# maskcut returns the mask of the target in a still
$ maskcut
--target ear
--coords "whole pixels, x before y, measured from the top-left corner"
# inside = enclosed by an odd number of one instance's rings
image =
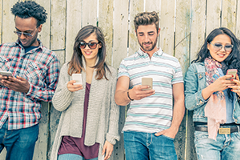
[[[99,43],[99,47],[97,48],[102,48],[102,43]]]
[[[38,32],[41,32],[42,28],[42,23],[38,28]]]
[[[210,45],[211,44],[207,43],[207,49],[209,50]]]

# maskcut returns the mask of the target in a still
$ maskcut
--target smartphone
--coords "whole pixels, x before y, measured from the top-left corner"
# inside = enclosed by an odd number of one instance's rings
[[[12,76],[12,73],[8,71],[0,71],[0,75],[5,76]]]
[[[153,79],[152,78],[144,77],[142,79],[142,85],[147,85],[150,87],[146,89],[141,89],[144,90],[148,90],[152,89],[153,81]]]
[[[238,69],[228,69],[227,71],[227,75],[233,75],[232,79],[235,79],[236,78],[237,70]]]
[[[82,84],[82,75],[80,74],[72,74],[72,80],[75,80],[77,82],[75,83],[74,84],[74,85],[78,84]]]

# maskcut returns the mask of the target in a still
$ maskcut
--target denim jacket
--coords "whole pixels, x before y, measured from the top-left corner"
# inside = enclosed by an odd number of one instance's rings
[[[184,84],[185,88],[185,105],[188,110],[194,110],[193,117],[193,121],[196,122],[207,122],[207,117],[205,117],[205,114],[204,109],[208,100],[204,100],[202,96],[202,90],[207,87],[206,86],[206,80],[205,71],[206,73],[205,67],[203,62],[197,62],[199,63],[195,63],[191,64],[186,73],[185,78]],[[235,93],[234,98],[235,104],[234,102],[233,119],[234,119],[235,123],[240,123],[240,106],[238,102]]]

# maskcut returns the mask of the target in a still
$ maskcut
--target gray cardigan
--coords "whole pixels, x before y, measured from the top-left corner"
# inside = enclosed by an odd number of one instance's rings
[[[100,143],[99,158],[102,158],[101,154],[103,146],[106,140],[114,145],[120,138],[118,131],[119,112],[119,108],[114,101],[114,97],[116,85],[117,77],[117,73],[115,69],[109,66],[111,73],[106,70],[106,74],[108,81],[104,78],[100,80],[95,80],[96,70],[94,70],[90,91],[89,98],[86,127],[86,132],[84,144],[88,147],[96,143],[94,142]],[[67,83],[73,78],[68,75],[68,65],[66,62],[61,69],[58,85],[52,100],[53,105],[57,111],[62,111],[55,138],[52,150],[50,160],[57,160],[57,155],[61,142],[63,136],[81,137],[82,135],[83,114],[86,83],[86,73],[83,71],[82,73],[83,89],[75,92],[70,92],[67,87]]]

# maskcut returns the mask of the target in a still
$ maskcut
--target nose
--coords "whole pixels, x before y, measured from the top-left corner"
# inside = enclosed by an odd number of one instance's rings
[[[226,50],[225,51],[225,46],[222,46],[222,49],[221,47],[220,51],[225,52]]]
[[[19,37],[21,39],[25,39],[26,38],[23,33],[22,31],[21,34]]]
[[[149,36],[147,35],[144,36],[144,41],[147,42],[149,42]]]

